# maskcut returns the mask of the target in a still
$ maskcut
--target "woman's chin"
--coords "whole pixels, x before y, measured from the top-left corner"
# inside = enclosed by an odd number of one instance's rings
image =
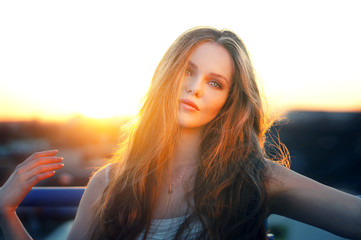
[[[180,130],[181,129],[197,129],[203,126],[203,125],[195,123],[196,122],[186,121],[182,121],[180,118],[179,123]]]

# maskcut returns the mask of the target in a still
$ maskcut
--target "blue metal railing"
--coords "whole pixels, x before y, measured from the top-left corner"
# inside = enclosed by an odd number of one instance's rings
[[[34,187],[27,195],[22,202],[19,207],[78,207],[81,198],[84,192],[85,187]]]
[[[44,217],[48,217],[60,219],[74,219],[77,211],[80,200],[84,192],[85,187],[34,187],[26,196],[23,200],[21,204],[19,205],[18,212],[22,214],[26,214],[28,216],[32,216],[36,215]]]

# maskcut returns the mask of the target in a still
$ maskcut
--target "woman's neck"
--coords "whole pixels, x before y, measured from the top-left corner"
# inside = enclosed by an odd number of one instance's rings
[[[159,195],[158,202],[154,211],[153,219],[157,219],[172,218],[188,214],[189,207],[189,202],[186,198],[186,194],[191,192],[194,186],[194,178],[198,165],[198,155],[200,139],[200,129],[181,129],[178,139],[176,143],[172,160],[169,163],[163,177],[163,180],[159,186]]]
[[[200,140],[201,133],[201,129],[200,128],[188,129],[182,128],[178,140],[175,147],[174,157],[172,162],[171,165],[172,165],[172,169],[188,165],[195,165],[198,161],[198,155]]]

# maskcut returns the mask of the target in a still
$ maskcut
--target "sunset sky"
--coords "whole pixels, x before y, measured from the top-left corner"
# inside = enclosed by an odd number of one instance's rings
[[[153,72],[162,56],[173,41],[183,32],[192,27],[204,25],[233,30],[243,39],[250,53],[261,84],[270,106],[275,111],[281,111],[299,109],[333,111],[361,111],[361,20],[361,1],[194,1],[190,0],[168,1],[50,1],[0,1],[0,120],[26,120],[30,119],[63,120],[79,113],[87,116],[100,118],[116,115],[134,115],[149,85]]]

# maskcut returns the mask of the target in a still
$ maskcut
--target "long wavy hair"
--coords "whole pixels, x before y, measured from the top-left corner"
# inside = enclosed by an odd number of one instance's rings
[[[195,177],[195,186],[187,195],[188,201],[194,200],[194,207],[183,223],[179,226],[175,239],[184,239],[187,230],[194,221],[200,222],[203,228],[198,237],[200,239],[265,239],[264,221],[266,216],[267,201],[265,187],[266,154],[264,150],[265,134],[271,123],[264,113],[261,98],[254,71],[249,55],[241,39],[229,30],[219,30],[207,27],[198,27],[183,33],[171,46],[164,55],[155,71],[148,93],[136,121],[114,156],[114,162],[111,166],[110,181],[99,201],[95,204],[93,222],[90,228],[92,239],[136,239],[143,230],[145,240],[152,220],[152,215],[159,196],[159,186],[167,165],[173,156],[176,141],[179,135],[178,114],[178,102],[180,95],[181,85],[191,54],[203,42],[214,42],[224,47],[232,57],[234,71],[232,84],[226,102],[216,117],[202,128],[198,168]]]

